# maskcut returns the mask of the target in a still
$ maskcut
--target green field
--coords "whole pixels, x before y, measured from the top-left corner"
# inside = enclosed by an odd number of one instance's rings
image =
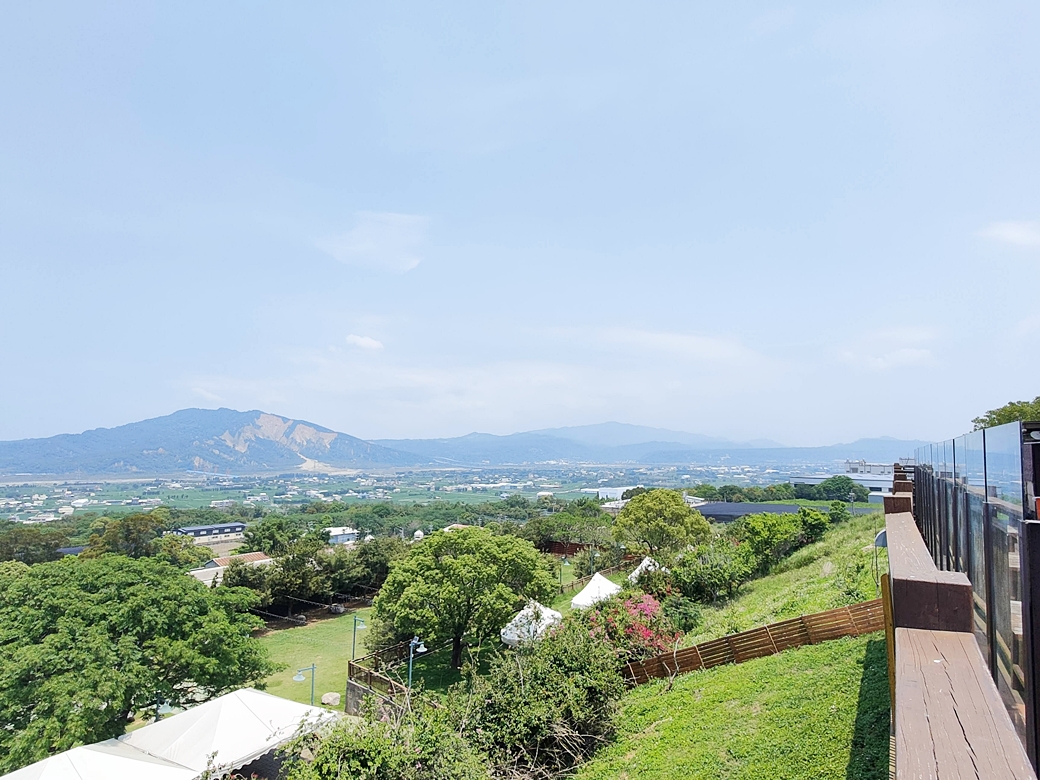
[[[737,665],[724,666],[642,686],[625,696],[621,702],[619,738],[578,771],[577,780],[768,780],[882,780],[888,776],[888,690],[885,645],[881,635],[828,642]]]

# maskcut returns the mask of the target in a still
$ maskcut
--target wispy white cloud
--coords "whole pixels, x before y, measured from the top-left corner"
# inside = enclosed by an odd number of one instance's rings
[[[927,344],[935,340],[938,334],[934,329],[926,327],[906,326],[878,329],[865,334],[846,349],[841,350],[838,356],[841,362],[869,371],[882,372],[894,369],[934,365],[938,362],[936,356]]]
[[[193,387],[191,391],[193,394],[203,398],[206,400],[214,402],[221,402],[225,400],[219,395],[201,387]]]
[[[350,334],[346,336],[345,341],[352,346],[365,350],[381,350],[385,347],[383,343],[373,338],[366,336],[361,336],[354,334]]]
[[[344,264],[399,273],[404,273],[420,264],[423,258],[422,250],[430,220],[427,216],[384,212],[366,212],[357,212],[355,226],[345,233],[316,241],[317,247]]]
[[[991,224],[976,234],[1002,243],[1020,247],[1035,248],[1040,247],[1040,222],[1034,221],[999,221]]]

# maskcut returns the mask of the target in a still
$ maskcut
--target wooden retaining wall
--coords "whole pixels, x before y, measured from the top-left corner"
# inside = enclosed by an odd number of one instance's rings
[[[876,599],[784,621],[728,636],[627,665],[625,675],[630,686],[644,684],[652,680],[732,663],[740,663],[756,658],[772,655],[788,649],[844,637],[853,636],[884,630],[885,624],[882,599]]]

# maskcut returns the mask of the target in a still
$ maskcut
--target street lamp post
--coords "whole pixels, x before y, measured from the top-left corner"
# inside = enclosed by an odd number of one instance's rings
[[[314,705],[315,689],[315,680],[316,664],[312,663],[309,667],[305,667],[297,670],[297,672],[292,679],[296,682],[302,682],[306,679],[303,673],[306,671],[310,671],[311,687],[311,695],[310,702],[312,707]]]
[[[425,653],[427,649],[423,641],[416,635],[409,643],[409,656],[408,679],[408,688],[410,693],[412,687],[413,667],[414,655]]]
[[[357,631],[359,627],[363,629],[367,627],[363,619],[359,618],[356,613],[353,616],[353,628],[352,651],[351,660],[355,660],[356,640]]]

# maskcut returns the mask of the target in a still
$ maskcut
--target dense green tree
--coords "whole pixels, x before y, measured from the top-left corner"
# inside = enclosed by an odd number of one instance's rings
[[[803,542],[801,524],[798,515],[789,514],[762,513],[744,516],[737,522],[735,530],[742,541],[748,545],[754,561],[754,568],[757,573],[764,573],[774,563],[789,554]]]
[[[360,596],[376,592],[385,582],[392,562],[408,553],[408,544],[398,537],[378,537],[349,546],[338,546],[333,551],[320,555],[318,560],[321,567],[329,576],[332,592],[352,596]]]
[[[829,501],[848,501],[850,496],[854,496],[855,501],[864,502],[869,499],[869,490],[845,475],[838,475],[826,479],[817,486],[818,499]]]
[[[66,558],[19,569],[17,564],[0,564],[0,724],[0,770],[11,770],[76,745],[120,736],[132,714],[153,707],[159,698],[176,706],[204,700],[244,685],[259,684],[273,671],[263,646],[250,634],[263,624],[246,611],[258,600],[248,590],[228,588],[208,589],[163,561],[108,555],[93,559]]]
[[[80,556],[90,558],[110,553],[114,553],[134,558],[140,558],[153,555],[157,549],[159,536],[164,524],[163,518],[144,513],[140,513],[121,517],[100,519],[98,523],[104,528],[92,534],[87,547]]]
[[[1024,401],[1010,402],[1000,407],[988,411],[982,415],[973,419],[974,430],[978,430],[1017,421],[1040,421],[1040,395],[1031,401]]]
[[[629,488],[623,491],[621,495],[621,500],[629,500],[647,492],[647,488],[640,486]]]
[[[629,501],[619,514],[613,526],[613,536],[618,543],[643,550],[654,556],[679,552],[689,545],[707,541],[711,533],[709,524],[699,512],[689,507],[682,496],[677,491],[658,489],[637,496]]]
[[[746,500],[743,489],[735,485],[723,485],[718,488],[718,496],[720,500],[727,502],[742,502]]]
[[[750,578],[756,563],[753,553],[747,543],[735,544],[727,538],[717,538],[683,555],[681,559],[672,569],[672,580],[684,597],[703,602],[714,602],[721,596],[732,597],[743,583]]]
[[[829,525],[834,521],[833,508],[832,504],[832,512],[830,516],[817,509],[810,507],[801,507],[798,512],[798,516],[802,531],[802,537],[806,543],[814,542],[821,538]],[[842,503],[845,514],[849,516],[848,511]]]
[[[193,537],[178,534],[168,533],[158,539],[155,549],[154,556],[157,560],[164,561],[180,569],[185,570],[200,567],[214,557],[212,550],[208,547],[195,544]]]
[[[59,547],[68,546],[68,537],[61,531],[11,523],[9,527],[0,532],[0,560],[14,560],[30,564],[54,560],[62,556],[57,551]]]
[[[261,551],[272,557],[276,557],[286,554],[293,543],[304,535],[306,529],[299,524],[283,516],[269,515],[247,527],[244,533],[245,542],[242,549],[249,551]]]
[[[538,516],[528,520],[520,532],[523,537],[529,540],[540,549],[546,550],[552,542],[587,544],[604,544],[609,538],[610,516],[600,510],[595,514],[573,514],[568,506],[568,511]]]
[[[554,582],[546,563],[530,542],[510,535],[496,536],[481,528],[467,528],[448,532],[435,532],[411,547],[407,556],[394,562],[389,575],[374,603],[376,620],[383,625],[385,634],[401,637],[419,634],[427,643],[452,641],[452,666],[460,668],[462,660],[463,638],[471,634],[478,642],[498,632],[527,599],[546,600],[554,590]]]

